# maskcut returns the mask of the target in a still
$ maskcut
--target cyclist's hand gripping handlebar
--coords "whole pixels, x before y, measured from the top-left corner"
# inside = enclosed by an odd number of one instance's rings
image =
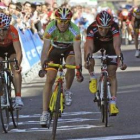
[[[39,72],[39,74],[38,72],[39,77],[43,78],[47,72],[45,69],[46,69],[47,65],[47,60],[45,60],[42,66],[42,68]]]
[[[80,64],[78,67],[77,65],[77,70],[76,74],[77,80],[78,82],[82,82],[84,79],[83,75],[82,74],[82,66]]]
[[[120,67],[121,70],[125,70],[127,67],[126,63],[125,65],[123,61],[124,59],[122,52],[121,55],[119,57],[121,62]]]

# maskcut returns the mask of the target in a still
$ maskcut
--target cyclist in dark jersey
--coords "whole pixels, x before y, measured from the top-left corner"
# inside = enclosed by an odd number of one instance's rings
[[[104,48],[106,50],[106,54],[110,55],[114,55],[121,56],[121,47],[120,49],[121,43],[119,29],[118,24],[114,22],[112,17],[109,13],[105,11],[102,11],[96,15],[96,21],[94,22],[88,27],[87,32],[87,36],[84,50],[85,54],[84,53],[85,61],[85,68],[87,68],[89,72],[91,81],[89,85],[89,88],[92,93],[95,93],[97,89],[96,84],[97,83],[95,74],[94,73],[94,60],[91,60],[90,63],[86,63],[86,59],[89,54],[95,53],[101,49],[102,48]],[[116,106],[116,98],[117,86],[117,82],[116,75],[117,65],[121,65],[122,70],[126,69],[126,65],[124,63],[122,66],[119,62],[119,60],[110,60],[108,63],[108,72],[111,84],[111,87],[112,101],[110,104],[110,113],[113,114],[117,114],[119,111],[117,107]]]
[[[135,46],[136,52],[135,53],[135,57],[138,58],[140,57],[140,49],[138,45],[139,43],[139,39],[138,41],[140,30],[139,32],[140,28],[140,5],[135,7],[134,7],[132,11],[132,17],[131,21],[134,31],[134,36]]]
[[[1,11],[0,16],[0,61],[4,60],[5,56],[5,53],[8,53],[7,57],[11,59],[9,60],[13,60],[15,57],[18,60],[19,70],[15,70],[15,69],[12,63],[11,65],[11,69],[14,75],[15,87],[16,96],[15,101],[14,107],[17,108],[21,108],[23,105],[23,103],[21,99],[21,83],[22,79],[21,74],[21,66],[20,66],[22,59],[22,54],[21,45],[19,40],[19,36],[17,31],[15,27],[11,25],[10,24],[11,20],[11,16],[10,16],[6,14]],[[6,101],[5,97],[2,97],[2,103],[5,104],[6,102]]]

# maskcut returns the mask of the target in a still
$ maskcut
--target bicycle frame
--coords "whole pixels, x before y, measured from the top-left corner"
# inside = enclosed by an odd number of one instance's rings
[[[60,108],[61,114],[63,112],[64,108],[64,97],[63,90],[63,86],[64,80],[63,82],[64,78],[64,72],[62,68],[61,67],[58,71],[59,73],[55,81],[56,85],[55,84],[53,95],[52,93],[51,99],[49,105],[49,109],[52,113],[55,109],[55,104],[57,97],[58,91],[58,87],[60,83],[61,86],[61,91],[60,104]]]

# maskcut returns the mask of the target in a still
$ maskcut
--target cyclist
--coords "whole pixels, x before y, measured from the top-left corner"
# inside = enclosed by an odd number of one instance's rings
[[[140,5],[136,7],[134,7],[132,12],[133,12],[131,21],[132,23],[132,24],[134,31],[134,39],[136,51],[135,53],[135,57],[138,57],[136,58],[140,57],[140,51],[138,47],[138,41],[140,26]]]
[[[61,52],[62,54],[63,52],[66,63],[66,64],[77,65],[81,65],[82,63],[81,54],[81,50],[80,46],[81,42],[80,30],[79,29],[75,24],[71,22],[72,14],[71,10],[67,8],[58,8],[55,12],[55,17],[56,19],[50,22],[47,26],[45,30],[44,37],[44,44],[41,57],[41,62],[43,66],[44,61],[47,60],[48,62],[59,63],[60,63]],[[45,125],[47,120],[49,116],[48,108],[53,85],[57,74],[57,69],[53,68],[48,68],[47,75],[47,77],[45,85],[43,92],[43,112],[40,118],[40,123],[41,125]],[[71,87],[75,75],[75,71],[73,70],[68,69],[65,76],[66,78],[66,86],[64,90],[65,98],[65,105],[70,106],[72,102],[70,87]],[[82,75],[78,76],[77,75],[77,79],[80,83],[83,79]]]
[[[123,8],[119,14],[119,18],[118,16],[120,23],[120,27],[122,30],[122,37],[124,37],[125,33],[124,33],[126,29],[126,25],[127,26],[128,36],[129,41],[132,41],[132,36],[133,28],[129,19],[129,11],[128,10],[124,8],[124,10]]]
[[[8,53],[7,57],[11,59],[9,60],[13,60],[15,57],[18,60],[19,70],[15,70],[14,66],[15,65],[11,64],[11,69],[14,75],[15,89],[16,95],[14,107],[16,108],[20,108],[24,105],[23,104],[21,97],[21,79],[22,81],[21,72],[21,66],[20,66],[22,59],[22,54],[21,45],[19,40],[19,36],[17,30],[11,25],[10,24],[11,20],[11,16],[1,12],[0,15],[0,47],[0,61],[4,60],[5,56],[5,53]],[[1,99],[2,104],[4,104],[6,103],[6,99],[3,95]]]
[[[92,55],[92,53],[96,53],[98,51],[102,48],[103,48],[106,50],[106,54],[110,55],[114,55],[121,56],[121,50],[120,45],[121,47],[121,42],[118,24],[114,22],[112,17],[109,13],[105,11],[101,11],[101,12],[97,14],[96,19],[87,29],[87,34],[86,41],[84,49],[85,67],[87,69],[88,69],[90,77],[89,89],[91,93],[96,93],[97,89],[97,83],[96,76],[94,72],[94,67],[95,63],[94,60],[90,60],[90,64],[86,62],[87,57],[89,54]],[[117,66],[118,64],[122,70],[125,70],[126,69],[126,65],[125,64],[121,65],[120,60],[110,60],[108,63],[108,71],[109,77],[111,84],[111,91],[112,99],[110,103],[110,114],[117,114],[119,111],[117,107],[116,106],[116,101],[117,83],[116,74]]]

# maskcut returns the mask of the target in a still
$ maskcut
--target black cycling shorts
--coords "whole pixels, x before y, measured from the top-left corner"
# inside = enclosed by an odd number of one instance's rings
[[[64,54],[64,60],[66,60],[66,58],[70,55],[74,55],[73,46],[70,47],[65,49],[60,49],[53,47],[50,48],[48,55],[48,62],[52,62],[57,64],[61,64],[60,63],[61,54]],[[57,69],[56,67],[55,69]]]
[[[104,48],[106,52],[107,55],[116,55],[113,44],[113,41],[107,42],[102,42],[98,40],[96,40],[95,42],[94,40],[95,50],[92,52],[94,53],[98,52],[101,48]],[[109,60],[108,60],[107,64],[110,65],[117,65],[117,60],[115,59],[111,59]]]
[[[136,29],[140,29],[140,19],[135,19],[134,24],[134,28]]]
[[[3,47],[0,46],[0,58],[1,56],[4,60],[5,56],[6,51],[8,53],[7,57],[9,58],[12,54],[16,54],[15,50],[13,46],[14,45],[9,45],[11,46]]]

